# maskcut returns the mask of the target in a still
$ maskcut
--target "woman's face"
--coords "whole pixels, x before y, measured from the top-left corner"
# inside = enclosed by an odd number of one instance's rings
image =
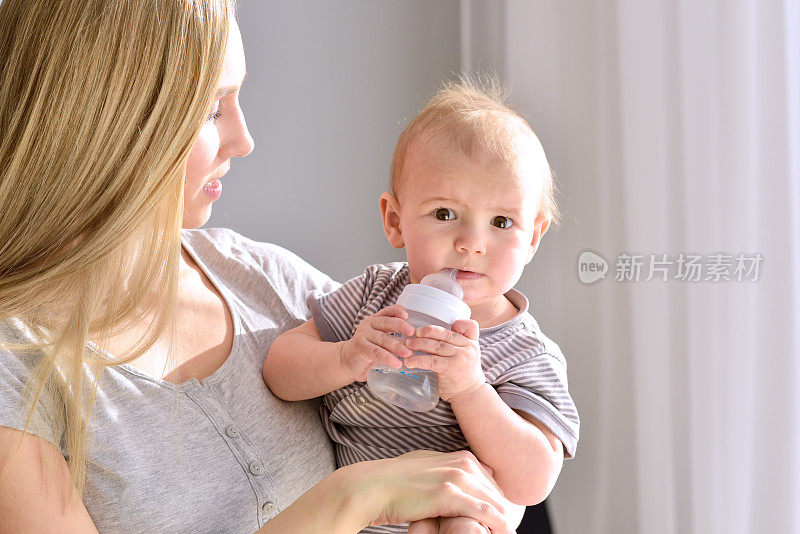
[[[241,35],[237,24],[231,15],[228,43],[216,99],[209,111],[209,115],[190,153],[187,164],[184,195],[183,228],[197,228],[203,225],[210,217],[212,203],[219,198],[222,192],[221,178],[229,170],[231,157],[244,157],[253,150],[254,144],[246,125],[243,113],[238,100],[239,90],[246,74],[246,68]]]

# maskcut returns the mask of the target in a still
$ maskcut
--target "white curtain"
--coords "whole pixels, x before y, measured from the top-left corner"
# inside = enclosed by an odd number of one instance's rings
[[[513,87],[512,101],[526,113],[541,138],[564,192],[565,221],[545,241],[520,286],[533,297],[533,311],[543,328],[559,342],[568,358],[571,389],[583,420],[577,459],[568,462],[549,502],[557,533],[800,533],[800,217],[800,1],[796,0],[499,0],[462,2],[462,64],[469,70],[493,68]],[[578,255],[587,249],[596,252],[609,263],[607,278],[590,285],[580,282],[577,272]],[[626,256],[642,256],[640,281],[614,280]],[[700,281],[675,279],[681,258],[701,257]],[[670,268],[665,282],[657,270],[648,282],[650,254]],[[747,268],[759,266],[759,273],[735,271],[739,254]]]

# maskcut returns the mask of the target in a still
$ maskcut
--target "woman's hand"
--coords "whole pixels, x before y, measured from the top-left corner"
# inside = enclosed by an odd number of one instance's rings
[[[513,532],[507,516],[512,505],[503,496],[488,470],[468,451],[441,453],[429,451],[415,451],[392,459],[356,463],[341,469],[337,472],[347,476],[351,485],[358,485],[369,525],[395,524],[433,517],[468,517],[487,527],[494,534]]]
[[[393,368],[400,368],[402,364],[398,357],[411,356],[412,351],[404,346],[402,341],[393,334],[399,333],[408,336],[414,336],[414,328],[404,320],[409,316],[402,306],[394,305],[383,309],[362,321],[351,338],[340,345],[340,365],[349,372],[354,380],[365,381],[370,369],[377,364],[383,364]]]

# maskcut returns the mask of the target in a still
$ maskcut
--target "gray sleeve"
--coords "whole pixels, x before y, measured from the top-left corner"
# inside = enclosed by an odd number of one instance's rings
[[[354,325],[359,312],[365,306],[370,278],[369,274],[366,270],[363,274],[348,281],[335,291],[326,293],[321,291],[312,292],[308,297],[307,302],[317,329],[323,341],[332,342],[344,341],[352,337]]]
[[[205,264],[233,290],[251,295],[255,298],[265,298],[258,286],[268,283],[280,300],[285,310],[293,319],[294,323],[299,324],[311,317],[306,302],[307,295],[312,291],[329,292],[335,290],[339,284],[292,252],[277,245],[254,241],[229,229],[219,228],[188,230],[182,232],[184,243],[201,256]]]
[[[291,252],[276,245],[263,245],[266,253],[264,267],[267,278],[281,297],[287,309],[302,321],[309,319],[311,315],[307,301],[307,295],[317,293],[329,293],[338,289],[341,285]]]
[[[45,388],[32,414],[31,420],[26,425],[26,418],[28,411],[28,403],[27,388],[34,366],[35,358],[29,355],[24,356],[17,352],[9,351],[0,343],[0,426],[22,430],[40,437],[52,443],[63,450],[62,445],[62,440],[64,429],[63,418],[57,415],[63,415],[63,410],[56,393],[50,388]]]
[[[496,389],[499,395],[511,408],[527,413],[540,421],[557,437],[562,441],[566,451],[566,458],[574,457],[579,437],[579,416],[575,405],[568,390],[566,363],[562,355],[545,352],[533,354],[522,351],[510,359],[511,364],[496,372],[487,372],[487,378]]]

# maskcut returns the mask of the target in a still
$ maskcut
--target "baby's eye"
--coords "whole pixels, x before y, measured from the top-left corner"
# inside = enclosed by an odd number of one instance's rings
[[[434,215],[437,220],[444,221],[455,219],[456,215],[455,215],[454,211],[448,208],[439,208],[435,210]]]
[[[499,228],[504,229],[512,226],[513,222],[510,218],[503,216],[497,216],[492,219],[492,225]]]

